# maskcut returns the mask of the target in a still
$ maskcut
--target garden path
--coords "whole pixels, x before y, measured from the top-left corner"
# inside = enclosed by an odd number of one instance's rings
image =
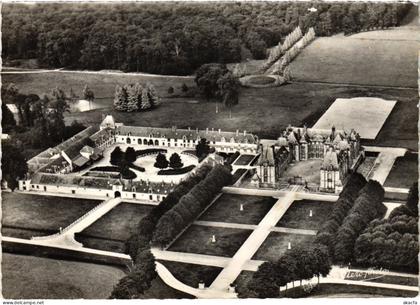
[[[210,221],[195,221],[194,224],[197,225],[215,227],[226,228],[241,229],[250,230],[254,230],[258,228],[258,225],[243,224],[233,223],[220,222]],[[297,234],[308,235],[316,235],[317,231],[315,230],[298,229],[282,227],[272,227],[270,231],[285,233]]]
[[[190,253],[173,251],[161,250],[153,247],[151,251],[157,260],[181,262],[181,263],[194,264],[209,266],[219,267],[224,268],[233,260],[229,257],[224,257],[212,255],[209,255]],[[256,272],[258,268],[264,261],[257,260],[251,260],[244,263],[243,270]]]

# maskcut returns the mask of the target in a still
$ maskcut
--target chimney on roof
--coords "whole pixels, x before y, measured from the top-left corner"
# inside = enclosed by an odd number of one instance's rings
[[[188,127],[188,131],[192,130],[190,129],[192,128]]]
[[[212,128],[212,132],[214,132],[214,128]]]
[[[239,136],[239,130],[236,130],[236,136]]]
[[[208,134],[208,126],[206,129],[206,134]]]
[[[197,127],[196,130],[197,135],[199,131]]]
[[[172,131],[176,131],[177,127],[176,126],[172,126]]]
[[[244,130],[243,135],[246,136],[247,132],[248,131]]]
[[[219,135],[221,133],[221,129],[219,127],[218,131]]]

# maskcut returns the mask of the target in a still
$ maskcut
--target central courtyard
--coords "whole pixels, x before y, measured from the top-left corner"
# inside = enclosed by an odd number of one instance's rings
[[[193,155],[192,151],[188,151],[184,148],[168,147],[150,146],[131,144],[118,144],[120,143],[109,146],[104,150],[102,159],[79,172],[80,175],[84,175],[88,172],[92,174],[91,170],[97,167],[104,167],[113,166],[110,162],[111,154],[117,146],[123,151],[125,151],[130,147],[137,151],[145,151],[145,153],[139,155],[133,165],[145,169],[144,172],[130,166],[130,170],[134,172],[137,176],[132,180],[135,181],[166,182],[178,183],[189,173],[166,175],[159,175],[158,173],[161,169],[154,166],[159,150],[165,150],[161,152],[163,153],[169,161],[170,156],[175,153],[179,155],[183,164],[183,167],[196,166],[199,164],[198,158]],[[148,149],[151,149],[150,153],[147,152]],[[166,168],[170,170],[170,167]]]

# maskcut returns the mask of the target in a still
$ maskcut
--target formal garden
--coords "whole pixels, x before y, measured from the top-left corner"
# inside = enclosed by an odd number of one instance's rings
[[[192,225],[189,229],[174,242],[168,249],[170,251],[174,251],[192,253],[228,257],[232,257],[242,245],[252,232],[252,230],[248,230],[228,228],[211,227],[195,225]]]
[[[134,181],[167,182],[172,182],[177,183],[199,164],[199,159],[195,155],[193,150],[186,150],[179,148],[170,148],[150,147],[146,148],[142,145],[126,144],[115,144],[105,149],[102,159],[87,168],[80,171],[79,174],[83,176],[96,177],[122,178]]]

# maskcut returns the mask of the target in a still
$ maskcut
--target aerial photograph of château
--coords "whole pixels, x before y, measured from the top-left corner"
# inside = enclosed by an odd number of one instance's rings
[[[312,298],[364,298],[367,303],[379,298],[402,298],[411,305],[419,294],[418,127],[419,107],[418,64],[420,46],[419,5],[413,2],[232,1],[48,2],[3,2],[2,7],[1,132],[1,297],[11,300],[92,299],[265,299],[294,298],[306,303]]]

